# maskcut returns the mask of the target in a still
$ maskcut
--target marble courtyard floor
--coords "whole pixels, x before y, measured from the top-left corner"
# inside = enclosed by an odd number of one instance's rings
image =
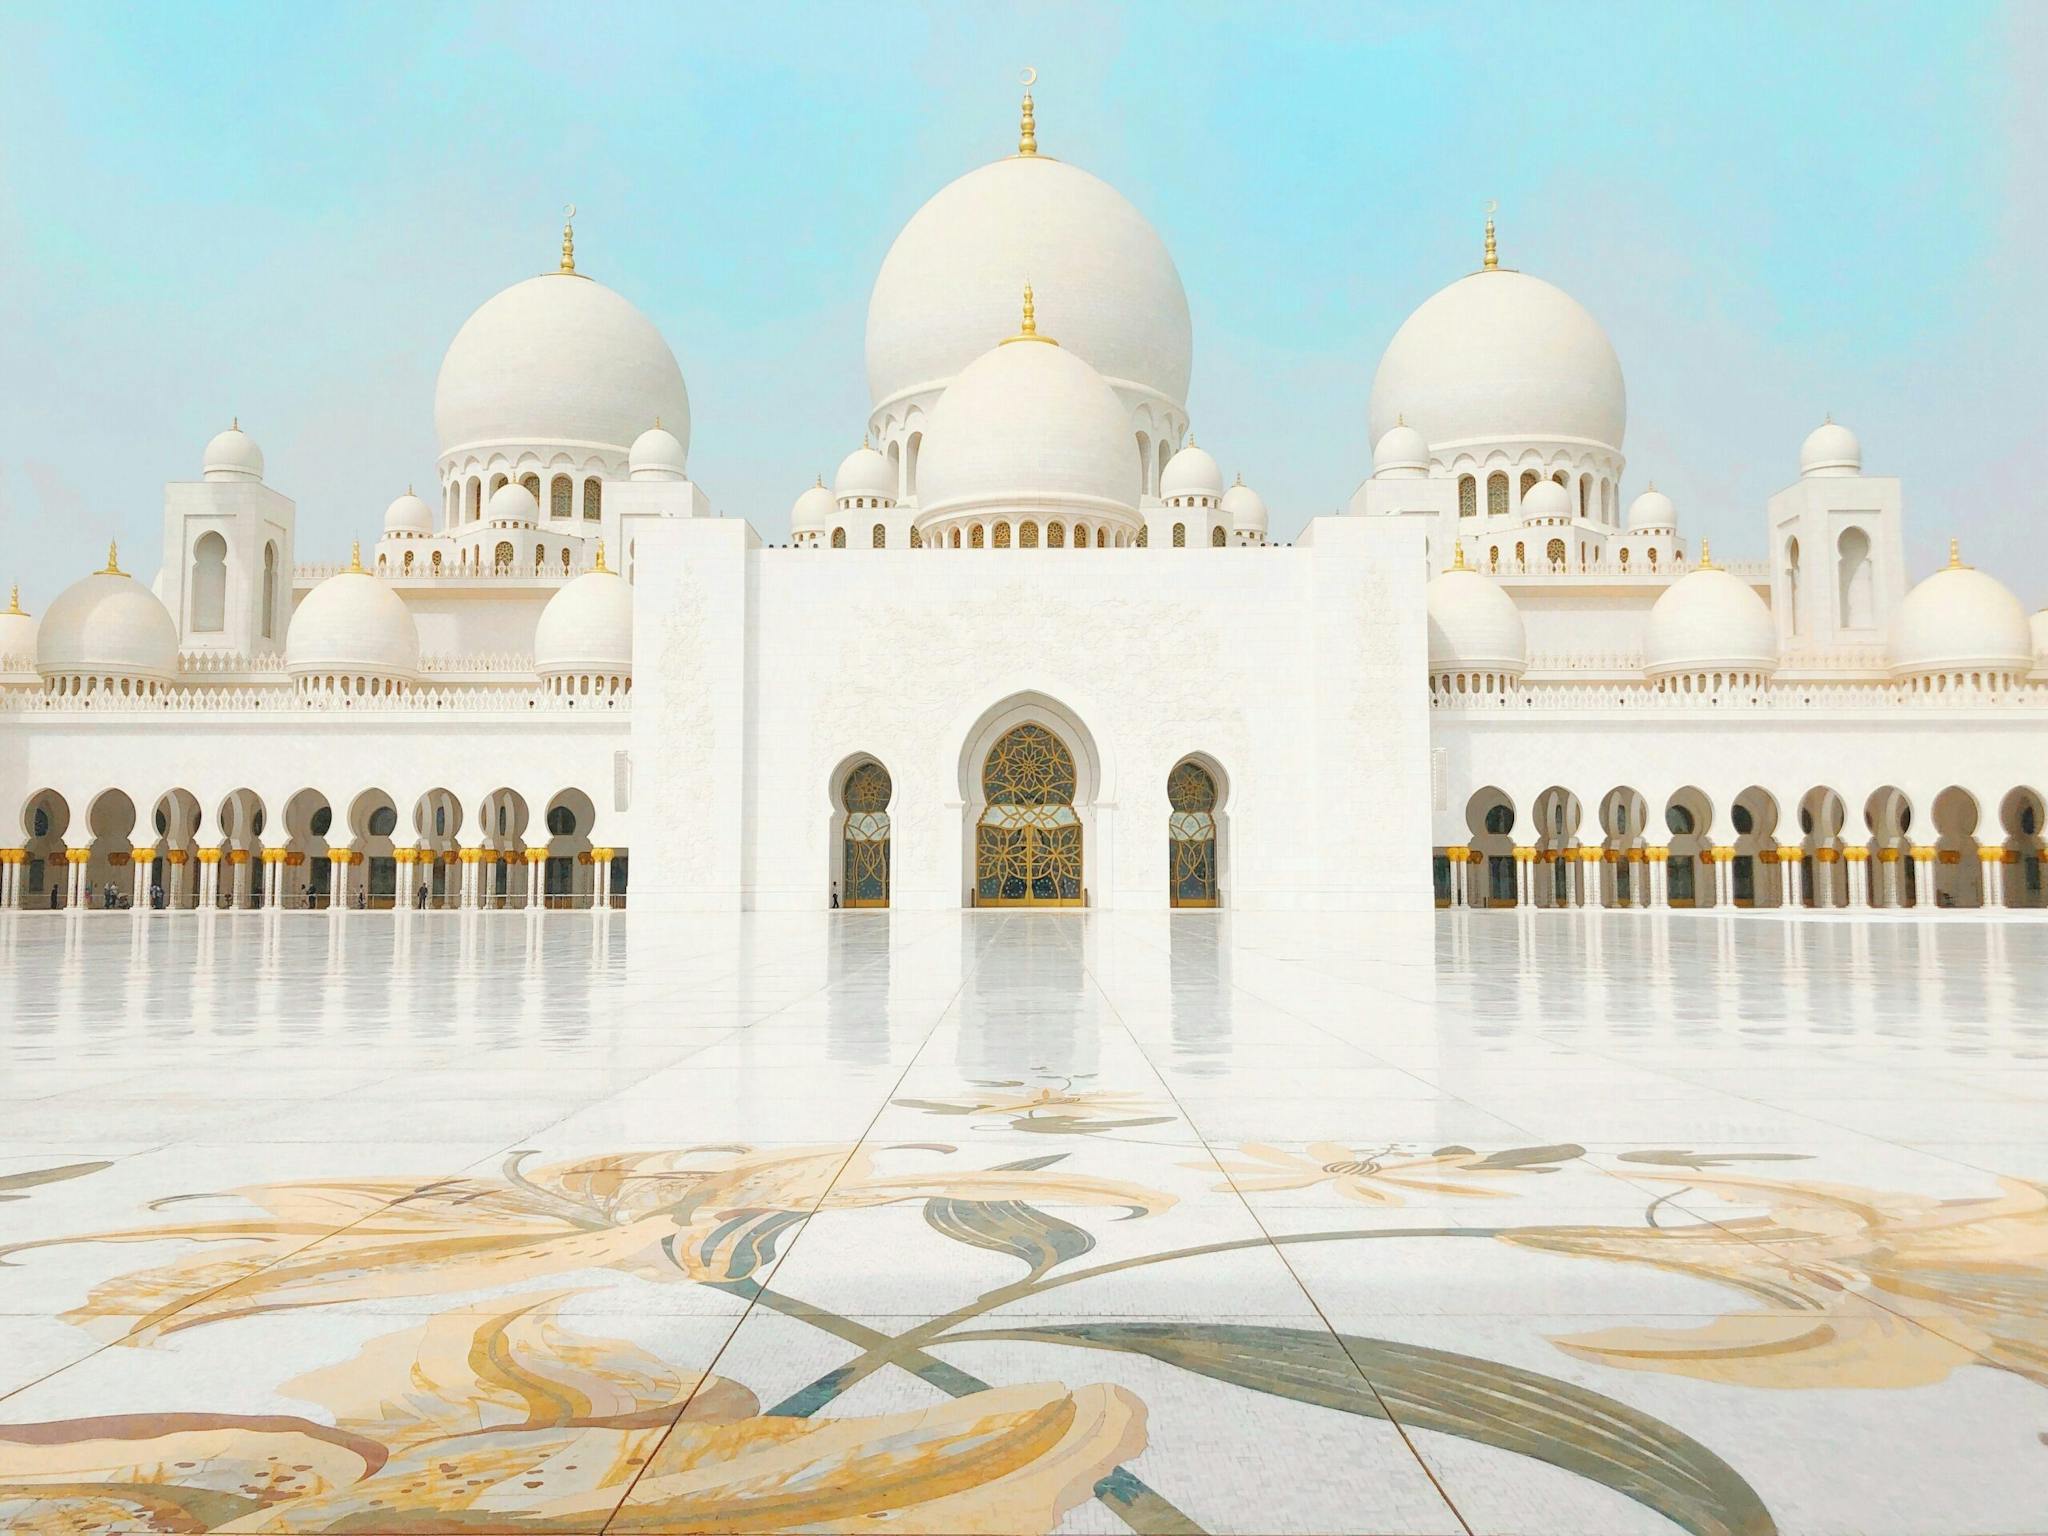
[[[2017,1533],[2048,1526],[2048,924],[1624,913],[1444,914],[1427,922],[1211,914],[453,915],[28,915],[0,916],[0,1531],[527,1531]]]

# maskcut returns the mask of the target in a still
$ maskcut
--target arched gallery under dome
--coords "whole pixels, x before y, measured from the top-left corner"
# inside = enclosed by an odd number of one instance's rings
[[[823,338],[802,366],[866,369],[870,409],[792,454],[782,508],[724,508],[694,476],[689,339],[663,333],[672,294],[611,287],[602,243],[538,220],[531,248],[504,251],[500,290],[445,315],[431,400],[438,452],[403,484],[350,487],[359,515],[313,527],[284,490],[302,469],[261,449],[262,410],[224,400],[164,487],[161,540],[0,611],[0,905],[19,908],[650,907],[677,911],[918,909],[1419,912],[1430,908],[1937,909],[2042,908],[2048,624],[1956,544],[1933,570],[1908,566],[1904,488],[1875,444],[1816,408],[1804,439],[1740,445],[1783,469],[1737,553],[1689,538],[1683,470],[1628,459],[1626,364],[1599,321],[1609,295],[1565,292],[1541,273],[1558,258],[1475,216],[1469,266],[1389,301],[1354,340],[1371,399],[1350,440],[1357,475],[1308,507],[1270,506],[1258,488],[1287,447],[1193,415],[1203,371],[1240,361],[1195,346],[1200,315],[1139,188],[1112,188],[1032,100],[992,109],[978,154],[932,170],[874,277],[864,337]]]

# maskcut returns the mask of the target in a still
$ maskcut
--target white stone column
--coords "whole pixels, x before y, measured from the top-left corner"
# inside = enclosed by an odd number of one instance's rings
[[[1867,848],[1852,847],[1844,850],[1847,878],[1847,904],[1851,909],[1865,910],[1869,907],[1868,892],[1868,865]]]
[[[349,849],[330,849],[328,853],[330,872],[330,893],[329,912],[332,917],[338,915],[346,909],[349,903]]]
[[[525,850],[525,902],[529,909],[543,908],[545,903],[545,892],[544,887],[546,850],[545,846],[529,847]]]
[[[2003,844],[1985,844],[1979,846],[1981,901],[1983,908],[2003,907],[2006,903],[2004,888]]]
[[[1652,845],[1645,848],[1645,905],[1653,909],[1668,909],[1668,845]]]
[[[1445,854],[1447,862],[1450,906],[1453,910],[1460,909],[1465,905],[1464,896],[1465,849],[1458,846],[1446,847]]]
[[[610,869],[615,850],[606,847],[593,849],[593,881],[592,904],[594,909],[607,911],[611,910]]]

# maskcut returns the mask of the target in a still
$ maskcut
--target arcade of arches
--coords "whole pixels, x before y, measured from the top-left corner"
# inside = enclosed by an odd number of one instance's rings
[[[1632,787],[1618,786],[1591,803],[1559,785],[1545,790],[1525,809],[1496,786],[1472,793],[1465,808],[1470,841],[1434,851],[1434,887],[1438,907],[1774,908],[1849,909],[2048,907],[2047,803],[2035,788],[2015,787],[1988,808],[1960,786],[1944,788],[1922,807],[1897,787],[1883,786],[1852,807],[1835,789],[1820,785],[1783,798],[1754,785],[1734,796],[1722,821],[1709,797],[1695,786],[1678,789],[1656,804]]]

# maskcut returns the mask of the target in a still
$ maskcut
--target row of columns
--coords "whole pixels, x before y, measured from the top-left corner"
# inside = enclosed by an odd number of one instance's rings
[[[1915,884],[1920,900],[1931,905],[1935,864],[1941,851],[1932,845],[1880,849],[1874,861],[1869,847],[1817,848],[1810,855],[1816,864],[1829,869],[1838,862],[1846,866],[1846,898],[1838,903],[1833,879],[1820,882],[1810,896],[1805,862],[1809,852],[1799,845],[1781,845],[1752,855],[1761,863],[1777,865],[1784,873],[1783,906],[1854,909],[1903,906],[1906,890],[1902,864],[1909,857],[1918,867]],[[1590,846],[1548,851],[1520,844],[1513,848],[1517,906],[1536,906],[1536,865],[1550,859],[1567,865],[1566,904],[1573,907],[1618,905],[1660,907],[1668,905],[1668,846],[1651,845],[1619,851]],[[1445,850],[1450,872],[1449,906],[1456,908],[1490,906],[1487,854],[1476,848],[1452,846]],[[1738,851],[1733,846],[1712,846],[1698,851],[1699,877],[1711,881],[1713,906],[1728,908],[1735,906],[1734,863]],[[1983,908],[2005,906],[2004,865],[2017,859],[2001,844],[1978,845]],[[1600,865],[1623,862],[1641,868],[1641,888],[1632,883],[1627,901],[1609,901]]]
[[[230,906],[239,910],[254,906],[255,880],[260,870],[262,905],[274,910],[282,905],[285,872],[290,855],[284,848],[264,848],[257,862],[243,849],[200,848],[196,850],[197,906],[206,911],[220,906],[222,864],[227,865]],[[457,849],[458,880],[449,895],[451,906],[470,908],[486,905],[483,866],[500,860],[524,864],[524,875],[518,889],[507,889],[505,898],[529,907],[542,905],[546,846],[532,846],[508,852],[478,847]],[[366,857],[359,849],[335,848],[326,853],[331,866],[329,909],[345,910],[355,898],[357,881],[351,871],[366,870]],[[66,908],[90,908],[93,894],[87,887],[90,847],[63,848]],[[0,847],[0,911],[22,908],[26,895],[22,880],[28,850]],[[402,910],[419,910],[421,886],[413,874],[423,855],[430,862],[435,855],[419,848],[395,848],[392,854],[398,870],[396,905]],[[151,845],[130,848],[132,909],[148,910],[159,851]],[[185,849],[166,851],[165,900],[172,909],[182,908],[193,862]],[[591,848],[594,907],[610,905],[612,847]]]

